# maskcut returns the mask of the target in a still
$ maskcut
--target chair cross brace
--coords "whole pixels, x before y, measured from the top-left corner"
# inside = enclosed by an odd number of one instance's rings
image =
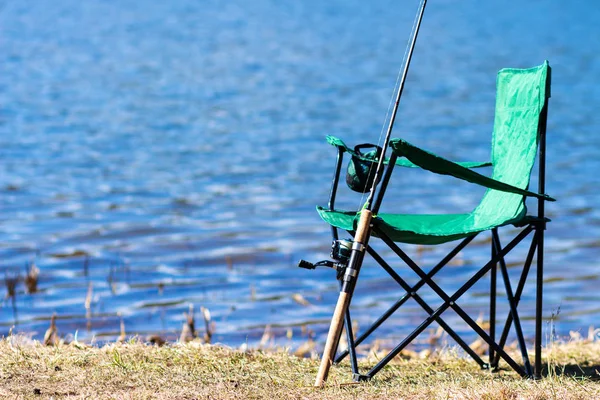
[[[466,238],[430,271],[426,273],[401,249],[389,238],[375,226],[371,229],[420,277],[419,282],[412,287],[397,274],[371,247],[367,247],[367,251],[398,284],[405,290],[406,294],[395,303],[369,328],[354,341],[349,310],[345,315],[345,324],[349,347],[336,358],[337,363],[349,354],[355,380],[370,379],[431,324],[434,320],[483,368],[490,367],[443,321],[441,314],[451,307],[490,347],[490,365],[496,369],[500,358],[504,359],[521,376],[533,376],[517,311],[517,307],[532,262],[538,236],[536,231],[516,290],[513,294],[504,257],[509,252],[534,230],[534,225],[530,224],[521,231],[506,247],[502,248],[496,229],[492,233],[492,258],[460,288],[452,296],[448,296],[431,278],[473,239],[475,235]],[[359,345],[402,305],[412,297],[429,315],[419,326],[381,360],[365,375],[358,374],[355,347]],[[499,342],[495,342],[493,330],[489,335],[455,302],[489,271],[494,272],[498,262],[504,279],[510,311]],[[524,367],[516,363],[503,349],[511,326],[513,322],[521,351]],[[444,301],[435,311],[415,292],[426,284]],[[489,316],[491,321],[495,318],[495,303],[493,307],[494,314]],[[540,368],[536,364],[536,372]]]
[[[372,247],[368,245],[367,251],[392,277],[395,280],[401,285],[407,293],[397,301],[363,333],[355,340],[355,345],[358,346],[367,338],[398,309],[407,301],[416,294],[419,289],[427,283],[424,279],[419,280],[415,285],[411,287],[401,278],[395,272]],[[476,234],[465,239],[439,262],[438,264],[427,273],[427,277],[431,278],[436,274],[465,247],[475,238]],[[350,347],[344,351],[336,358],[335,362],[339,364],[351,351]],[[429,314],[433,313],[426,310]],[[483,361],[480,362],[483,366]]]

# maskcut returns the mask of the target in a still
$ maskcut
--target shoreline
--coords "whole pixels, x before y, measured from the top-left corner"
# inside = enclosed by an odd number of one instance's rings
[[[287,398],[310,399],[370,399],[393,398],[416,399],[514,399],[521,398],[552,399],[581,399],[600,398],[600,341],[576,338],[568,342],[555,342],[544,349],[545,377],[540,380],[521,379],[516,373],[504,368],[497,372],[482,370],[473,362],[461,356],[455,348],[441,348],[428,355],[398,357],[369,382],[353,384],[348,363],[333,367],[326,388],[319,389],[312,386],[319,362],[317,357],[304,358],[293,355],[288,349],[242,350],[202,343],[197,339],[185,344],[177,343],[163,346],[147,345],[134,340],[94,347],[75,342],[68,345],[46,346],[37,341],[21,341],[17,335],[0,340],[0,398],[161,399],[260,399]],[[372,365],[373,359],[360,359],[360,366]]]

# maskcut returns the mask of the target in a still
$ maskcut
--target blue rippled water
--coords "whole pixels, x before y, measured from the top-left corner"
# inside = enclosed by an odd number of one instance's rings
[[[329,271],[308,272],[294,267],[299,258],[318,260],[329,255],[329,230],[314,212],[314,205],[326,203],[335,153],[323,140],[326,133],[341,136],[349,143],[375,142],[380,134],[418,2],[370,1],[217,1],[67,0],[22,2],[6,0],[0,3],[0,271],[4,279],[24,275],[26,264],[34,261],[40,270],[39,293],[27,294],[22,280],[16,288],[16,313],[1,289],[0,335],[12,329],[41,338],[51,315],[57,313],[60,333],[89,341],[112,340],[119,335],[120,314],[130,335],[160,334],[175,340],[189,304],[210,309],[217,341],[230,345],[256,344],[269,324],[276,344],[295,345],[311,335],[321,344],[337,297],[335,276]],[[548,193],[560,200],[547,206],[552,221],[547,232],[545,314],[549,320],[545,330],[562,335],[594,325],[600,313],[600,217],[598,192],[600,164],[600,64],[599,9],[595,1],[440,0],[429,1],[394,134],[455,159],[487,160],[493,116],[495,73],[502,67],[530,67],[548,59],[554,70],[548,129]],[[411,171],[397,175],[384,208],[413,212],[451,212],[471,210],[482,191],[442,177]],[[356,323],[364,327],[401,292],[378,268],[365,266],[361,276],[361,295],[354,299]],[[442,275],[443,286],[451,291],[489,254],[489,245],[483,240]],[[405,333],[422,313],[415,304],[382,328],[389,337]],[[460,303],[484,316],[486,281]],[[409,252],[427,266],[436,262],[447,248],[411,248]],[[532,316],[532,289],[527,286],[522,302],[526,315]],[[341,205],[359,206],[359,198],[340,198]],[[424,293],[425,300],[440,304],[433,293]],[[84,308],[87,294],[91,293],[89,309]]]

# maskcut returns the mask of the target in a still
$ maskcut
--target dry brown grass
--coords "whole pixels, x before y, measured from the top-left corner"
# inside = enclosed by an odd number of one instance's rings
[[[554,346],[546,351],[545,360],[550,363],[551,371],[546,378],[538,381],[523,379],[508,371],[493,373],[480,370],[475,363],[457,356],[450,350],[426,359],[399,359],[379,373],[372,381],[352,385],[348,366],[333,366],[327,387],[320,389],[312,387],[319,360],[295,357],[284,351],[242,351],[221,347],[201,344],[197,341],[160,347],[133,342],[115,344],[97,348],[75,344],[50,347],[13,337],[0,341],[0,398],[17,399],[314,399],[589,399],[600,399],[600,382],[596,381],[600,367],[600,343],[583,341]]]

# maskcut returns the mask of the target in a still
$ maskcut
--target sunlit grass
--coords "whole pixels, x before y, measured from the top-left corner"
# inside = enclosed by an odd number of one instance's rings
[[[480,369],[475,363],[462,357],[453,349],[438,351],[425,357],[398,357],[371,381],[358,384],[352,384],[350,369],[347,364],[333,367],[326,388],[320,389],[312,387],[319,363],[318,359],[297,357],[285,349],[259,350],[242,350],[201,343],[201,339],[195,339],[185,344],[179,342],[160,347],[144,344],[135,339],[102,347],[92,347],[75,342],[68,345],[48,346],[16,336],[0,340],[0,398],[38,398],[151,399],[263,399],[380,399],[384,398],[405,399],[591,399],[600,397],[600,343],[589,338],[577,337],[566,343],[552,343],[544,352],[544,362],[549,365],[548,374],[541,380],[523,379],[506,368],[494,373]],[[361,360],[361,367],[372,365],[373,360]]]

